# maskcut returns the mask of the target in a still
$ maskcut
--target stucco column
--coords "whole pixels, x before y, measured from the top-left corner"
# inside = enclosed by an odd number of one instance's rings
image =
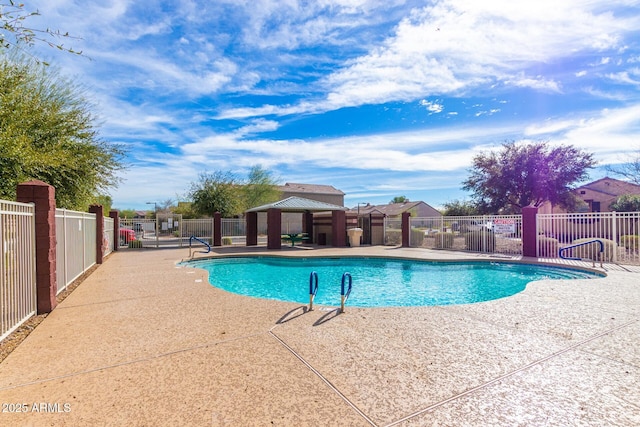
[[[337,247],[346,247],[346,215],[345,211],[340,210],[336,210],[332,212],[332,246]]]
[[[408,212],[403,212],[401,217],[402,243],[402,247],[410,247],[410,220],[411,214]]]
[[[258,243],[258,212],[248,212],[245,214],[246,228],[246,246],[256,246]]]
[[[96,221],[96,264],[102,264],[104,256],[105,248],[103,244],[104,242],[104,224],[103,205],[91,205],[88,211],[95,215]]]
[[[267,222],[268,234],[267,249],[281,249],[281,210],[279,209],[272,208],[267,210]]]
[[[220,212],[215,212],[213,218],[213,246],[222,246],[222,217]]]
[[[120,228],[119,211],[117,210],[110,210],[109,215],[109,217],[113,219],[114,226],[113,235],[112,250],[114,251],[118,251],[119,249],[119,232]]]
[[[528,257],[537,257],[537,218],[538,208],[531,206],[522,208],[522,242],[523,256]]]
[[[56,237],[55,214],[56,207],[55,188],[39,180],[35,180],[19,184],[17,188],[17,201],[24,203],[35,203],[36,249],[36,275],[37,309],[38,314],[51,312],[57,305],[56,297],[57,291],[56,262]]]
[[[303,215],[303,232],[306,233],[309,238],[309,240],[307,240],[307,243],[313,243],[314,239],[313,226],[313,213],[309,211],[305,211]]]

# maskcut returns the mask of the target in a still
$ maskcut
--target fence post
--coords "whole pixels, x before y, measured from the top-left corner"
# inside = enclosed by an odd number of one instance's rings
[[[56,264],[56,226],[55,213],[56,207],[54,187],[39,180],[28,181],[17,186],[17,201],[24,203],[35,203],[36,249],[36,277],[37,299],[37,310],[38,314],[51,312],[57,305],[56,295],[57,291]]]
[[[96,225],[96,264],[102,264],[104,256],[105,248],[103,243],[104,241],[104,230],[103,205],[91,205],[88,211],[95,215]]]
[[[411,214],[408,212],[403,212],[402,215],[401,229],[402,235],[402,247],[409,247],[410,245],[410,220]]]
[[[119,249],[119,232],[120,226],[119,215],[119,211],[117,210],[110,210],[109,215],[109,217],[113,219],[114,226],[113,233],[113,243],[112,241],[113,246],[112,250],[114,251],[118,251]]]
[[[614,242],[613,248],[612,261],[613,263],[617,263],[617,244],[620,240],[618,235],[617,224],[617,218],[616,211],[612,211],[612,235],[611,240],[615,241]]]
[[[222,246],[222,216],[220,212],[215,212],[213,218],[213,246]]]
[[[537,218],[538,208],[531,206],[522,208],[522,236],[523,256],[528,257],[537,257]]]

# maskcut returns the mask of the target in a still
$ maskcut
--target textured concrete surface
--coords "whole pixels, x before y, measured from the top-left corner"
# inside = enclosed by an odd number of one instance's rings
[[[177,262],[188,257],[188,249],[123,251],[112,255],[46,319],[0,366],[0,426],[43,425],[92,426],[96,425],[167,426],[269,425],[484,426],[640,426],[640,273],[605,264],[608,276],[597,280],[541,281],[529,284],[526,290],[509,298],[475,304],[440,307],[349,309],[341,315],[332,307],[317,306],[310,312],[299,304],[264,300],[231,294],[209,286],[205,271],[177,266]],[[432,259],[484,259],[488,257],[413,249],[374,247],[335,249],[284,248],[268,252],[263,248],[225,248],[218,251],[221,256],[242,253],[294,256],[335,255],[399,256]]]

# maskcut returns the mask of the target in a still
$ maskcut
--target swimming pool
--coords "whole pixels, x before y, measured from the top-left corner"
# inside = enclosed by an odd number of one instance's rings
[[[383,258],[358,258],[352,257],[330,258],[292,258],[266,257],[219,258],[186,262],[190,266],[209,271],[209,282],[215,287],[241,295],[301,303],[308,303],[310,274],[315,271],[318,276],[319,288],[313,304],[340,306],[342,273],[349,272],[353,279],[353,289],[348,301],[348,306],[359,307],[409,306],[464,304],[503,298],[521,292],[530,281],[549,279],[582,279],[602,277],[598,274],[580,270],[537,265],[493,262],[444,262]]]

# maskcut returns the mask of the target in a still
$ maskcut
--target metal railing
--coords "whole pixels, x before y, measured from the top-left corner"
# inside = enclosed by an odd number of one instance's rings
[[[410,218],[410,224],[409,243],[411,247],[419,247],[431,249],[442,249],[460,251],[517,255],[522,255],[522,215],[485,215],[483,216],[446,216]],[[400,225],[396,225],[397,229],[385,229],[385,241],[389,244],[401,244],[401,234]],[[396,224],[390,221],[386,223]]]
[[[316,271],[312,271],[310,274],[309,283],[309,311],[313,311],[313,302],[317,293],[318,289],[318,275]]]
[[[578,213],[538,214],[536,223],[537,231],[537,253],[539,257],[550,258],[557,258],[560,250],[568,246],[579,244],[589,240],[597,239],[602,241],[604,245],[602,256],[605,262],[634,265],[640,265],[640,212],[598,212],[596,213]],[[584,246],[574,250],[578,257],[593,259],[595,248]]]
[[[96,215],[91,213],[72,211],[64,209],[56,209],[56,233],[57,241],[56,245],[57,293],[61,292],[72,282],[96,263]]]
[[[189,240],[189,257],[191,258],[194,253],[201,253],[205,254],[211,252],[211,248],[210,244],[203,240],[195,236],[191,236]],[[192,251],[192,244],[194,240],[202,244],[206,247],[207,250],[205,251],[200,250]]]
[[[7,201],[0,201],[0,243],[3,249],[3,253],[0,259],[0,341],[6,337],[28,319],[35,314],[37,309],[36,289],[35,254],[35,220],[34,205]]]
[[[353,281],[352,276],[349,272],[345,272],[342,277],[341,284],[341,307],[340,312],[343,313],[345,312],[345,304],[349,297],[352,290]],[[346,282],[348,278],[348,284]]]

